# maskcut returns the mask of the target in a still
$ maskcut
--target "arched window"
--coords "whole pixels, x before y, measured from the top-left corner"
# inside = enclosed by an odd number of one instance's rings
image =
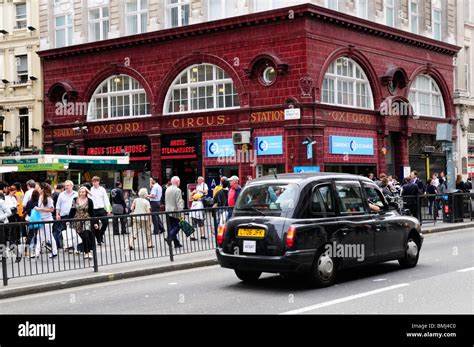
[[[354,61],[345,57],[341,57],[332,63],[326,72],[322,88],[322,103],[352,107],[366,109],[373,109],[373,97],[369,81],[361,67]]]
[[[132,117],[139,116],[151,116],[150,107],[146,93],[140,83],[131,77],[126,75],[113,76],[101,83],[92,96],[88,110],[87,120],[101,120]]]
[[[239,107],[239,97],[235,88],[232,80],[226,72],[217,66],[208,64],[201,64],[191,66],[184,71],[175,79],[168,92],[165,103],[164,112],[166,114],[186,113],[192,111],[203,111],[227,109]]]
[[[445,118],[445,110],[442,95],[436,81],[428,75],[419,75],[412,84],[410,89],[409,100],[413,108],[416,115],[431,117]]]

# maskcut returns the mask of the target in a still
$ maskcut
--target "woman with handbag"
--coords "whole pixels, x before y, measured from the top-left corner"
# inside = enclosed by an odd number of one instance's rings
[[[35,255],[30,257],[39,257],[41,251],[42,245],[46,246],[46,243],[50,243],[52,248],[52,254],[48,257],[53,258],[57,256],[57,245],[52,232],[53,219],[52,214],[54,210],[54,202],[52,198],[52,189],[50,185],[44,182],[40,184],[40,197],[38,206],[33,209],[40,212],[41,220],[48,223],[42,224],[38,233],[38,237],[35,250]]]
[[[207,238],[204,232],[204,210],[203,212],[204,206],[202,200],[202,196],[203,197],[201,193],[195,193],[192,197],[193,202],[191,208],[192,212],[191,213],[192,226],[197,229],[198,229],[201,239],[206,240]],[[190,240],[194,241],[198,240],[194,237],[191,237]]]
[[[133,201],[131,209],[131,215],[140,215],[149,214],[146,216],[141,216],[135,217],[134,226],[135,226],[130,234],[129,241],[129,250],[134,250],[134,241],[137,237],[139,231],[145,231],[147,246],[148,249],[153,248],[151,234],[151,203],[145,198],[148,196],[148,192],[146,188],[141,188],[139,192],[139,197]]]
[[[70,225],[82,239],[84,251],[84,259],[93,259],[93,249],[94,235],[91,226],[91,221],[86,219],[90,219],[94,217],[94,205],[92,199],[89,197],[91,193],[85,186],[80,186],[77,197],[73,199],[71,210],[68,218],[78,220],[70,223]],[[97,221],[93,221],[94,225],[98,225]]]
[[[37,225],[33,224],[28,224],[28,230],[26,243],[26,247],[25,253],[25,257],[29,257],[34,252],[37,236],[38,230]],[[40,194],[38,190],[34,190],[32,193],[30,198],[26,205],[24,211],[25,215],[25,219],[28,223],[31,217],[32,211],[34,208],[38,206],[39,202]]]

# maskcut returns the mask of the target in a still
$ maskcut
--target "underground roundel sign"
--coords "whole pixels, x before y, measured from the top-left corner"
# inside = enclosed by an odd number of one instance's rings
[[[283,136],[268,136],[266,137],[257,137],[256,140],[257,155],[279,155],[283,154]]]

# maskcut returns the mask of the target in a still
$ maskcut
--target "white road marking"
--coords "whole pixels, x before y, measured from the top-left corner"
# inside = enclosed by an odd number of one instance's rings
[[[378,282],[385,281],[388,279],[381,278],[380,279],[376,279],[372,281],[374,282]]]
[[[179,283],[173,282],[172,283],[168,283],[168,285],[174,286],[172,285],[176,285]]]
[[[462,270],[457,270],[457,272],[464,272],[473,271],[474,269],[474,267],[470,267],[472,268],[460,269]]]
[[[361,293],[342,298],[325,302],[310,306],[304,307],[299,309],[286,312],[281,314],[286,315],[293,315],[315,310],[321,308],[353,300],[391,290],[408,286],[411,285],[408,283],[404,283],[395,285],[371,291]]]

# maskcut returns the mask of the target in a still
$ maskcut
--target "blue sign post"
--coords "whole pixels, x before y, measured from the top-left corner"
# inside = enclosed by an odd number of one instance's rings
[[[336,136],[330,136],[330,154],[358,155],[373,156],[374,154],[374,142],[373,138],[354,137]]]
[[[264,155],[279,155],[283,154],[283,136],[269,136],[267,137],[257,137],[256,140],[257,155],[263,156]]]

